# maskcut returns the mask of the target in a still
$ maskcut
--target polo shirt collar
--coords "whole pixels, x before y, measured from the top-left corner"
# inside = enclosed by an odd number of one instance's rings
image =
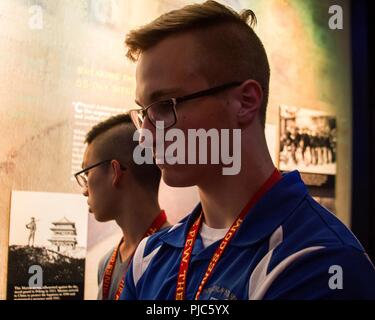
[[[294,171],[283,175],[283,178],[279,181],[250,209],[240,227],[230,243],[230,245],[240,247],[245,247],[253,245],[271,235],[294,211],[300,204],[308,192],[306,187],[303,182],[298,171]],[[181,225],[173,229],[169,232],[163,235],[160,239],[164,242],[174,247],[183,248],[186,240],[186,236],[190,228],[201,212],[201,204],[199,203],[192,212],[192,213],[180,221]],[[193,254],[200,248],[193,248]]]

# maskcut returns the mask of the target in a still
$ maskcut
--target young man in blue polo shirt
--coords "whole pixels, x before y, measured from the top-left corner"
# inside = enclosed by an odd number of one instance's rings
[[[158,121],[163,121],[165,132],[173,128],[181,130],[187,135],[189,129],[239,129],[241,133],[240,151],[231,145],[233,151],[241,156],[241,171],[236,175],[223,175],[223,163],[195,164],[171,164],[158,161],[164,181],[171,186],[180,187],[196,185],[199,191],[200,202],[193,212],[172,228],[143,240],[137,248],[132,264],[127,274],[122,299],[362,299],[375,299],[375,271],[363,248],[351,232],[335,217],[310,197],[297,171],[281,176],[274,166],[267,148],[264,131],[270,72],[265,49],[250,25],[257,20],[251,10],[239,14],[213,1],[207,1],[167,13],[149,24],[127,35],[128,57],[137,62],[136,81],[136,101],[142,110],[131,112],[136,126],[150,130],[155,138]],[[157,160],[164,157],[154,145],[154,153]],[[188,148],[186,154],[196,151]]]

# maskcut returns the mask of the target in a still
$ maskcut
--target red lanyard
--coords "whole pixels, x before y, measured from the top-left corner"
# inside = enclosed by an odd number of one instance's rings
[[[225,249],[239,228],[243,220],[247,213],[268,190],[282,178],[281,174],[276,168],[272,174],[251,199],[243,209],[227,232],[211,259],[207,269],[199,286],[195,296],[195,300],[198,300],[203,288],[211,275],[213,270],[221,257]],[[186,283],[188,268],[193,248],[202,223],[203,213],[202,211],[201,213],[188,232],[181,260],[180,267],[178,274],[175,298],[177,300],[184,300],[186,293]]]
[[[103,291],[102,298],[103,300],[107,300],[109,295],[109,290],[112,278],[112,276],[119,249],[124,239],[121,239],[120,243],[114,250],[106,268],[103,279],[103,288],[102,293]],[[153,234],[159,230],[167,220],[165,211],[163,209],[152,223],[144,235],[142,239]],[[114,300],[119,300],[124,287],[125,281],[125,274],[120,283],[114,298]],[[128,266],[129,266],[134,254],[134,251],[129,260]]]

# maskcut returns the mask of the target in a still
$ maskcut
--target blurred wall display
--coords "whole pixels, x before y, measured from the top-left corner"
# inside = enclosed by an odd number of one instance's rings
[[[72,174],[81,168],[85,134],[96,123],[112,115],[127,111],[135,106],[135,65],[125,58],[124,39],[128,31],[145,24],[167,11],[200,1],[173,0],[0,0],[0,210],[0,299],[7,298],[8,261],[12,256],[9,252],[11,225],[13,198],[12,189],[47,194],[76,194],[85,204],[86,200],[81,194]],[[350,29],[349,14],[344,14],[344,29],[333,31],[328,28],[328,9],[331,4],[341,5],[345,13],[350,11],[349,0],[219,0],[237,10],[251,8],[256,13],[258,22],[255,30],[262,40],[267,51],[271,69],[271,78],[266,130],[267,142],[275,163],[279,162],[279,101],[289,106],[298,106],[335,115],[338,142],[335,154],[335,203],[337,216],[347,224],[350,220],[351,116]],[[97,265],[103,254],[118,242],[119,230],[114,223],[99,224],[89,215],[84,298],[96,299]],[[166,211],[171,222],[175,223],[189,213],[198,200],[196,188],[170,188],[161,183],[160,204]],[[33,223],[28,230],[25,225],[31,223],[31,217],[35,218],[36,228],[33,239],[37,245],[43,220],[36,214],[27,216],[21,225],[24,238],[19,245],[27,246]],[[64,217],[70,222],[78,223],[75,218],[59,214],[46,225],[49,240],[54,222],[64,221]],[[306,154],[306,166],[313,168],[321,168]],[[301,155],[299,150],[295,159],[300,162]],[[334,163],[325,165],[332,170]],[[322,176],[333,176],[326,171]],[[314,173],[317,179],[320,173]]]
[[[337,137],[336,118],[333,116],[321,111],[288,106],[280,106],[280,122],[279,126],[280,130],[279,170],[286,171],[299,170],[303,180],[308,187],[311,194],[318,202],[333,212],[335,212],[335,185],[337,150]]]
[[[71,194],[32,192],[12,191],[10,226],[7,293],[7,300],[58,300],[83,299],[84,295],[85,263],[87,240],[87,205],[80,195]]]
[[[90,18],[94,21],[98,23],[112,27],[117,27],[121,24],[120,19],[121,18],[119,9],[121,8],[119,0],[89,0],[89,6]]]

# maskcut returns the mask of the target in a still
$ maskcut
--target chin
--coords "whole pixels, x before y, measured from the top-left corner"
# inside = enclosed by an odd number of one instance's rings
[[[179,168],[179,166],[162,166],[164,167],[160,167],[162,174],[162,178],[163,180],[168,186],[173,187],[189,187],[194,186],[198,184],[198,180],[195,178],[196,174],[194,171],[190,172],[189,171],[186,167],[184,168]]]
[[[101,222],[107,222],[112,220],[113,219],[107,216],[98,214],[99,213],[94,213],[94,218],[95,216],[96,221]]]

